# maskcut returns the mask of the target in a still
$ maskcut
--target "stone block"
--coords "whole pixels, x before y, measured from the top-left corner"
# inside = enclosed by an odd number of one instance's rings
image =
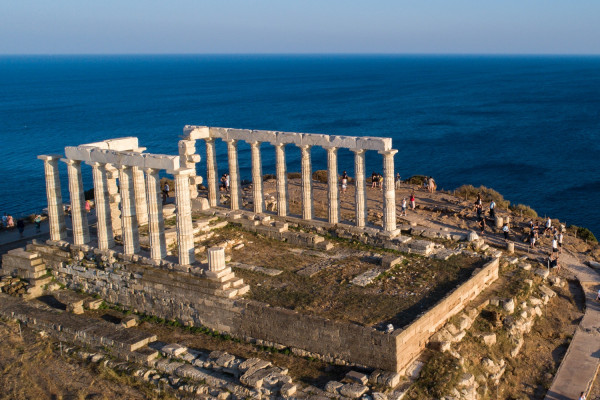
[[[543,279],[545,280],[549,276],[550,272],[545,268],[540,268],[535,271],[535,274],[539,276]]]
[[[118,151],[128,151],[133,150],[139,148],[139,141],[137,137],[124,137],[120,138],[110,139],[104,141],[108,149]]]
[[[232,140],[245,141],[252,136],[252,131],[247,129],[228,129],[227,132],[227,140]]]
[[[138,322],[138,318],[134,316],[128,316],[130,317],[125,317],[125,318],[121,320],[121,326],[123,326],[125,328],[129,328],[137,326]]]
[[[187,352],[187,347],[182,346],[178,344],[169,344],[164,346],[159,350],[164,353],[173,357],[178,357],[184,353]]]
[[[82,147],[82,146],[75,147],[67,146],[65,149],[65,157],[70,160],[75,160],[87,162],[92,162],[90,155],[91,148]]]
[[[183,133],[185,137],[187,137],[191,140],[196,140],[205,139],[210,137],[210,132],[208,127],[204,126],[186,125],[183,129]]]
[[[264,142],[272,144],[275,144],[277,140],[277,132],[273,131],[259,130],[252,130],[250,134],[250,136],[247,141],[250,142],[258,141],[259,142]]]
[[[401,256],[393,255],[387,255],[383,257],[382,256],[381,265],[385,268],[391,268],[398,264],[399,264],[405,259]]]
[[[368,379],[367,375],[364,374],[356,371],[349,371],[345,376],[344,380],[347,382],[353,382],[358,383],[362,385],[366,385],[368,383]]]
[[[301,134],[292,132],[277,132],[276,144],[290,144],[301,145],[302,138]]]
[[[296,393],[297,389],[297,385],[290,383],[286,383],[280,388],[280,392],[281,396],[287,397],[292,396]]]
[[[147,153],[141,154],[143,161],[142,168],[149,168],[163,170],[176,170],[180,169],[181,165],[179,156],[175,156],[159,154],[154,154]]]
[[[343,386],[343,384],[337,381],[329,381],[325,386],[325,388],[324,388],[326,392],[331,393],[337,394],[339,393],[339,389]]]
[[[356,144],[356,148],[359,149],[379,151],[386,151],[392,149],[392,138],[366,137],[358,137]]]
[[[341,148],[356,149],[358,137],[346,136],[340,136],[330,135],[329,138],[329,147],[333,147]]]
[[[216,127],[210,127],[209,129],[210,137],[213,138],[218,138],[223,140],[227,140],[228,138],[228,128]]]
[[[339,389],[339,393],[343,396],[353,399],[358,399],[370,389],[366,386],[355,383],[348,383],[350,384],[345,384]]]
[[[412,363],[406,370],[406,374],[410,379],[415,380],[419,378],[420,374],[421,371],[425,364],[426,363],[417,360]]]
[[[496,342],[496,334],[492,333],[485,333],[480,336],[483,342],[489,347],[495,344]]]

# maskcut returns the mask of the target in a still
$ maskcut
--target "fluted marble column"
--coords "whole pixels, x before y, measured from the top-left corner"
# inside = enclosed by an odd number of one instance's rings
[[[396,211],[395,194],[394,171],[394,156],[397,152],[397,150],[389,150],[380,152],[383,156],[383,172],[384,176],[383,187],[384,204],[383,217],[383,227],[385,232],[391,232],[396,230]]]
[[[69,181],[69,188],[71,203],[71,209],[72,223],[74,242],[75,245],[81,245],[89,243],[90,239],[87,213],[84,207],[84,194],[81,170],[81,161],[63,159],[67,166]]]
[[[143,169],[139,167],[133,167],[133,176],[134,190],[136,213],[137,221],[139,226],[146,224],[148,220],[148,213],[146,195],[146,187]]]
[[[148,224],[151,254],[151,259],[158,260],[165,258],[167,254],[166,249],[166,245],[164,221],[162,207],[161,189],[160,184],[159,170],[149,168],[145,170],[146,174],[146,187],[148,211]]]
[[[50,239],[54,241],[58,241],[66,239],[67,235],[66,229],[64,209],[62,199],[60,180],[58,166],[58,160],[62,157],[59,155],[39,155],[38,159],[43,160],[45,173],[48,208],[48,212],[50,233]]]
[[[220,271],[226,267],[224,247],[212,247],[208,249],[208,271]]]
[[[140,249],[138,225],[136,216],[134,187],[133,180],[133,168],[129,166],[119,166],[119,179],[121,195],[121,211],[122,233],[124,253],[128,255],[138,253]]]
[[[277,200],[277,216],[287,216],[288,206],[287,181],[285,153],[285,144],[275,144],[276,164],[276,178]]]
[[[98,248],[102,250],[106,250],[114,247],[115,243],[112,228],[111,216],[109,200],[108,186],[106,164],[94,162],[89,164],[92,166],[93,174],[95,202],[95,206],[97,221]]]
[[[177,211],[177,232],[178,252],[179,264],[184,265],[189,265],[195,262],[193,229],[191,208],[190,187],[189,180],[195,171],[191,169],[185,169],[174,172],[175,184],[175,191]]]
[[[301,162],[302,194],[302,219],[309,220],[313,219],[313,204],[312,181],[311,154],[311,146],[307,145],[299,146],[301,150]]]
[[[356,222],[356,227],[363,227],[366,225],[367,217],[367,212],[366,201],[367,197],[366,193],[365,174],[365,150],[361,149],[352,150],[355,154],[355,200]]]
[[[206,162],[207,176],[208,198],[209,203],[210,207],[217,207],[219,198],[218,194],[219,192],[217,165],[216,159],[215,138],[205,138],[206,146]]]
[[[328,215],[328,222],[332,224],[337,224],[339,221],[339,194],[338,185],[337,162],[337,148],[333,147],[331,148],[326,148],[327,152],[328,178],[328,200],[329,204]]]
[[[263,201],[264,199],[262,181],[262,168],[260,148],[260,142],[256,141],[250,143],[251,148],[252,164],[252,171],[253,193],[254,200],[253,201],[254,213],[263,213]]]
[[[228,151],[228,155],[230,182],[230,206],[231,210],[238,210],[240,207],[240,186],[239,171],[237,151],[237,140],[226,140]]]

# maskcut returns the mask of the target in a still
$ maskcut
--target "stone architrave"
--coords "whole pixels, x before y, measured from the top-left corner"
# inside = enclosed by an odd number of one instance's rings
[[[193,228],[192,219],[190,191],[190,177],[195,171],[191,169],[181,169],[183,170],[174,171],[176,204],[177,210],[177,232],[178,254],[179,264],[184,265],[190,265],[195,262]]]
[[[263,202],[264,200],[262,182],[262,168],[260,148],[260,142],[256,141],[250,143],[251,148],[252,164],[252,171],[253,193],[253,203],[254,213],[258,214],[263,213]]]
[[[65,240],[67,236],[64,209],[62,200],[61,187],[58,166],[58,160],[62,157],[59,155],[39,155],[38,159],[43,160],[45,173],[47,201],[48,203],[48,213],[50,233],[50,240],[57,241]]]
[[[367,197],[365,179],[365,150],[361,149],[352,150],[355,154],[355,201],[356,223],[356,227],[365,227],[367,220],[367,212],[366,201]]]
[[[333,147],[326,148],[327,152],[328,178],[328,201],[329,205],[328,212],[328,222],[332,224],[337,224],[339,221],[339,194],[338,185],[337,162],[337,148]]]
[[[113,235],[121,235],[122,231],[121,213],[120,206],[121,198],[117,181],[119,173],[117,169],[112,164],[106,164],[107,176],[107,185],[109,197],[109,201],[111,220]]]
[[[217,180],[218,179],[217,164],[216,159],[215,138],[205,138],[206,146],[206,161],[207,177],[208,199],[210,207],[216,207],[218,204],[218,193],[219,188]]]
[[[238,161],[237,148],[237,140],[226,140],[227,145],[228,153],[230,188],[230,206],[231,210],[238,210],[240,207],[241,198],[240,193],[240,182]]]
[[[311,146],[307,145],[299,146],[301,151],[301,173],[302,183],[302,219],[309,220],[313,219],[313,204],[312,181],[311,154]]]
[[[124,253],[128,255],[139,253],[140,248],[139,239],[139,235],[135,205],[135,197],[133,185],[133,167],[123,165],[119,167],[119,177],[121,193],[121,211],[122,233]]]
[[[83,245],[90,242],[89,228],[88,224],[87,213],[84,206],[84,194],[82,177],[81,172],[81,161],[63,159],[67,166],[69,181],[69,189],[71,201],[71,211],[74,245]]]
[[[165,258],[167,254],[166,249],[166,243],[164,221],[162,207],[162,203],[160,183],[159,170],[149,168],[145,170],[146,175],[148,214],[148,223],[151,258],[154,260],[159,260]]]
[[[133,167],[133,177],[134,189],[136,212],[137,221],[139,226],[147,224],[148,215],[146,193],[146,187],[144,173],[142,167]]]
[[[288,205],[287,182],[285,148],[285,144],[279,143],[274,145],[276,158],[276,178],[277,200],[277,216],[287,216]]]
[[[384,201],[383,210],[383,229],[387,232],[392,232],[396,231],[396,209],[395,194],[394,171],[394,156],[397,152],[397,150],[389,150],[380,152],[383,156],[383,203]]]
[[[115,242],[112,229],[110,205],[109,203],[108,182],[107,177],[106,164],[93,162],[89,163],[92,167],[93,173],[95,206],[97,221],[97,226],[98,248],[101,250],[106,250],[115,246]]]
[[[213,247],[208,249],[208,271],[216,272],[225,269],[226,265],[224,247]]]

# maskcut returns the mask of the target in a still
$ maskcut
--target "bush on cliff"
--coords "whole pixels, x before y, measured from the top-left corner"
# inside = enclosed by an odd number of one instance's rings
[[[598,241],[594,235],[589,229],[572,225],[571,225],[566,229],[570,232],[574,234],[579,238],[583,240],[594,243],[598,243]]]
[[[405,180],[404,182],[410,184],[422,186],[427,179],[427,177],[422,175],[415,175]]]
[[[481,193],[482,198],[484,201],[488,201],[492,200],[496,203],[497,207],[504,209],[508,209],[510,205],[510,201],[504,199],[502,195],[493,189],[482,186],[477,188],[471,185],[463,185],[455,190],[455,195],[461,199],[474,200],[476,199],[478,193]]]
[[[326,170],[316,170],[312,175],[312,179],[315,181],[323,183],[327,183],[328,181],[328,175]]]
[[[510,208],[515,214],[519,214],[526,217],[534,218],[538,218],[538,216],[537,212],[530,207],[526,205],[520,204],[516,204],[518,205],[511,206]]]

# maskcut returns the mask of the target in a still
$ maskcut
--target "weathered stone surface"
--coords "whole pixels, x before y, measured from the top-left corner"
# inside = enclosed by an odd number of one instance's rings
[[[359,398],[370,389],[366,386],[355,383],[351,383],[349,384],[345,384],[339,389],[339,393],[343,396],[355,399]]]

